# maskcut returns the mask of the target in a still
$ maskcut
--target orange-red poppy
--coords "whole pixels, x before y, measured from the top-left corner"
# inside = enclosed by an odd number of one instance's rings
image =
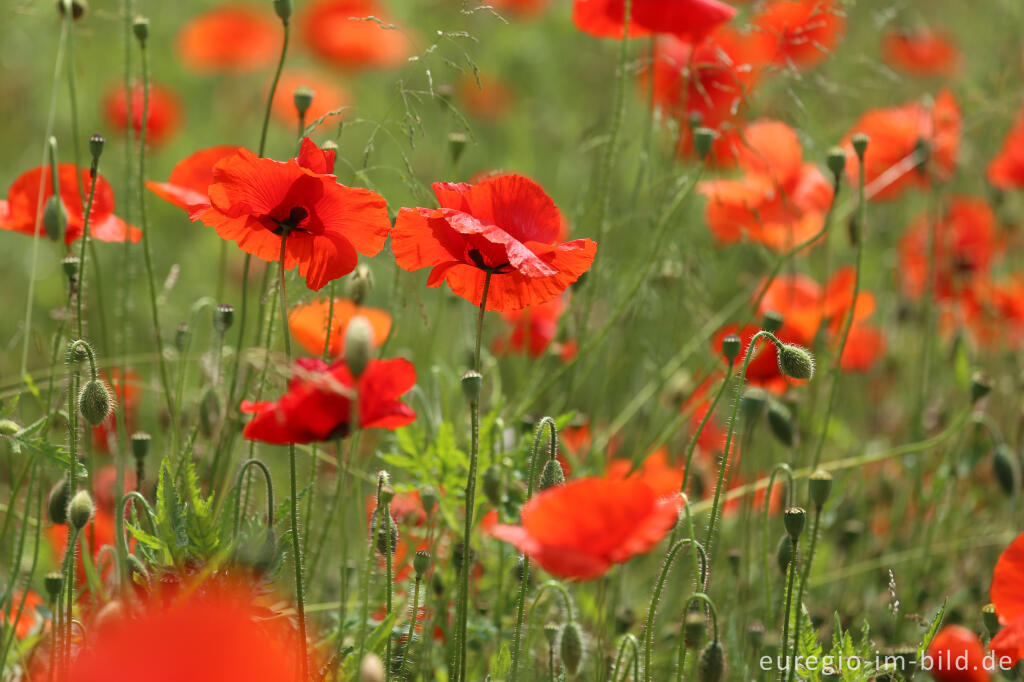
[[[1007,190],[1018,189],[1024,189],[1024,110],[1018,116],[1012,128],[1008,133],[998,154],[990,162],[987,169],[987,177],[994,186]]]
[[[769,37],[772,41],[771,60],[777,64],[792,65],[802,68],[809,68],[823,61],[833,50],[842,36],[846,22],[845,17],[835,0],[773,0],[752,18],[754,29]]]
[[[178,38],[178,52],[183,63],[194,71],[205,73],[223,71],[237,73],[257,71],[271,65],[279,54],[283,37],[281,23],[268,6],[263,10],[251,5],[226,5],[206,11],[191,18],[180,31]]]
[[[477,184],[436,183],[432,186],[442,208],[403,208],[398,215],[392,234],[392,246],[398,265],[408,271],[432,267],[427,286],[438,287],[445,281],[457,295],[479,307],[488,278],[489,287],[486,305],[487,310],[507,311],[544,303],[559,295],[589,269],[596,253],[596,244],[587,238],[561,243],[556,241],[562,229],[562,218],[552,199],[533,181],[518,175],[490,176]]]
[[[997,282],[984,278],[978,278],[960,293],[955,300],[955,305],[944,311],[941,320],[943,330],[966,328],[976,343],[985,348],[1009,347],[1016,350],[1024,341],[1024,273],[1017,273],[1006,280]]]
[[[213,181],[208,190],[208,203],[189,207],[190,218],[215,228],[222,238],[234,241],[245,251],[269,262],[279,261],[282,241],[287,230],[283,268],[297,266],[309,289],[319,290],[330,281],[350,273],[357,265],[357,252],[367,256],[376,255],[384,246],[390,226],[385,199],[371,190],[340,185],[333,173],[335,151],[323,151],[305,137],[298,157],[285,162],[262,158],[243,148],[216,163],[213,169]]]
[[[559,326],[559,320],[566,308],[565,296],[554,298],[545,303],[518,310],[501,313],[510,328],[508,335],[495,340],[493,348],[496,353],[526,353],[533,357],[540,357],[552,349]],[[565,361],[572,359],[574,348],[569,341],[555,345],[553,349]]]
[[[896,198],[911,187],[927,188],[932,181],[943,182],[952,177],[957,161],[962,125],[961,111],[951,92],[944,88],[931,105],[915,101],[897,107],[869,110],[860,117],[844,140],[843,146],[847,153],[847,171],[852,184],[858,184],[859,162],[850,141],[854,134],[863,133],[870,138],[865,157],[866,193],[870,199],[883,200]],[[923,144],[929,149],[928,158],[922,168],[916,153]]]
[[[960,625],[947,625],[935,635],[926,651],[932,662],[930,670],[931,677],[938,682],[989,682],[990,674],[985,668],[985,650],[977,634]]]
[[[181,161],[173,168],[169,179],[166,183],[147,181],[145,186],[160,197],[178,207],[187,210],[193,207],[210,205],[208,190],[213,181],[213,167],[221,160],[236,153],[242,147],[231,145],[220,145],[195,152]]]
[[[994,567],[990,593],[991,602],[995,607],[999,622],[1006,626],[990,641],[990,648],[996,656],[1009,656],[1011,665],[1024,658],[1024,588],[1024,534],[1021,534],[1005,548]]]
[[[960,70],[961,54],[952,38],[944,34],[925,28],[912,31],[894,31],[883,35],[882,50],[883,60],[891,67],[917,76],[936,76],[949,77],[954,75]]]
[[[307,87],[313,90],[314,96],[311,104],[305,115],[305,121],[307,125],[329,113],[349,105],[352,101],[351,94],[334,79],[308,71],[284,71],[280,77],[272,105],[272,111],[279,121],[294,128],[298,122],[298,113],[294,105],[294,91],[299,87]]]
[[[388,338],[392,324],[391,315],[384,310],[357,305],[348,299],[336,298],[332,301],[323,299],[300,305],[292,309],[288,319],[290,331],[297,342],[310,354],[318,356],[322,354],[326,344],[328,357],[341,357],[344,353],[345,332],[352,317],[361,316],[370,323],[373,334],[373,346],[379,346]],[[327,328],[330,316],[330,332]]]
[[[671,529],[677,520],[682,498],[678,495],[660,496],[641,477],[631,476],[626,478],[582,478],[543,491],[529,500],[522,509],[520,526],[497,524],[490,529],[492,535],[512,544],[550,573],[559,577],[582,580],[600,577],[615,563],[622,563],[653,548]]]
[[[135,370],[128,368],[125,373],[125,380],[122,381],[120,368],[112,368],[109,373],[109,382],[116,398],[117,409],[123,413],[128,435],[134,431],[141,388],[141,378]],[[110,452],[110,440],[117,438],[117,414],[113,413],[92,430],[93,447],[104,452]]]
[[[511,88],[501,80],[495,77],[486,75],[475,75],[466,74],[458,81],[458,95],[467,112],[478,118],[495,122],[505,116],[511,108],[514,102],[514,94]]]
[[[338,66],[350,69],[399,66],[411,55],[411,42],[403,28],[393,23],[385,6],[375,0],[315,0],[303,12],[301,20],[302,34],[306,43],[313,52],[323,59]]]
[[[670,463],[667,449],[662,447],[647,455],[638,467],[634,468],[632,461],[625,459],[613,459],[609,461],[605,475],[608,479],[625,479],[631,477],[635,477],[647,484],[657,496],[670,496],[679,494],[683,478],[683,469]]]
[[[822,321],[823,311],[821,286],[809,276],[798,274],[777,276],[767,287],[758,309],[759,315],[771,311],[782,314],[783,327],[779,330],[796,339],[798,344],[806,346],[812,344]]]
[[[36,208],[39,206],[40,184],[43,184],[42,207],[53,194],[50,166],[33,168],[19,176],[9,188],[6,201],[0,201],[0,228],[30,235],[36,235],[36,223],[39,218],[39,234],[46,235]],[[115,206],[114,193],[106,179],[99,174],[90,217],[89,229],[91,238],[107,242],[139,241],[142,235],[138,228],[129,225],[113,213]],[[58,165],[59,196],[66,210],[67,223],[65,229],[64,240],[68,244],[83,236],[85,205],[79,193],[80,185],[86,193],[91,183],[89,169],[79,169],[77,178],[74,164],[64,163]]]
[[[728,22],[737,13],[734,8],[717,0],[632,0],[629,27],[629,37],[640,37],[663,33],[671,34],[693,41],[699,41],[721,24]],[[575,0],[573,8],[573,19],[578,29],[596,37],[621,39],[624,34],[625,0]]]
[[[158,84],[150,84],[146,123],[146,140],[154,145],[159,145],[175,134],[180,129],[181,119],[181,108],[178,95],[169,89]],[[109,90],[103,101],[104,113],[110,125],[119,130],[125,130],[128,126],[128,113],[127,100],[123,86],[118,85]],[[141,132],[144,100],[144,89],[141,83],[134,83],[131,90],[132,118],[132,128],[137,134]]]
[[[3,619],[4,624],[11,623],[24,596],[20,617],[14,623],[15,637],[20,640],[25,638],[31,631],[37,620],[37,607],[44,607],[45,603],[39,594],[31,590],[26,593],[21,590],[15,590],[12,594],[8,612]]]

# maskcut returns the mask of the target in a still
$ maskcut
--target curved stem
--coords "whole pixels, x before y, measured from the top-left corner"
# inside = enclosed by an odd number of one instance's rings
[[[634,679],[638,679],[637,672],[637,668],[640,656],[639,645],[637,638],[631,633],[626,633],[620,642],[612,672],[612,682],[618,682],[620,678],[619,672],[624,669],[625,674],[621,679],[625,679],[629,669],[628,665],[623,665],[623,657],[626,652],[626,645],[629,644],[632,650],[634,671]]]
[[[151,528],[155,530],[156,526],[151,508],[144,496],[140,493],[136,491],[131,491],[124,494],[121,498],[120,510],[123,518],[129,504],[136,502],[140,503],[149,523]],[[123,532],[119,537],[122,548],[126,556],[129,552],[128,541],[127,535]]]
[[[548,580],[539,587],[532,604],[530,611],[532,615],[541,599],[548,589],[553,589],[558,592],[562,599],[564,604],[566,615],[566,619],[568,623],[574,622],[575,617],[573,603],[570,595],[568,591],[561,583],[556,580]]]
[[[267,504],[267,529],[274,527],[274,492],[271,474],[266,464],[257,459],[250,459],[243,463],[239,471],[236,481],[236,486],[241,486],[245,476],[249,467],[254,466],[260,470],[264,477],[266,490]],[[236,497],[236,503],[234,513],[234,534],[237,536],[239,532],[241,516],[240,514],[241,496]]]
[[[414,588],[412,606],[408,631],[405,648],[402,658],[402,664],[400,670],[400,676],[402,680],[407,680],[407,667],[411,654],[415,633],[415,626],[418,619],[420,589],[422,582],[421,577],[417,575],[414,582]]]
[[[651,682],[651,662],[653,639],[653,629],[657,606],[660,600],[661,594],[670,569],[679,550],[686,544],[696,548],[700,555],[702,562],[702,567],[700,579],[703,584],[708,572],[708,556],[704,546],[688,538],[683,538],[675,543],[667,553],[651,599],[643,634],[644,638],[644,682]],[[716,622],[716,637],[717,641],[717,619]]]
[[[696,592],[691,595],[684,604],[683,609],[684,615],[688,612],[692,604],[696,601],[704,602],[710,612],[713,626],[713,641],[718,642],[718,623],[717,610],[713,602],[707,594],[702,592]],[[676,681],[679,682],[682,678],[683,670],[686,663],[686,656],[687,648],[684,641],[680,637],[680,655],[677,662]]]

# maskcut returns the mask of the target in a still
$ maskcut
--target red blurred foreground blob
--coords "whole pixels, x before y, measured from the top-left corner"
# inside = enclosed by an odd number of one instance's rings
[[[642,37],[657,33],[671,34],[697,42],[705,37],[717,26],[729,21],[736,13],[735,9],[717,0],[632,0],[629,28],[629,37]],[[573,15],[574,23],[582,31],[597,37],[622,38],[624,33],[625,0],[574,0]]]
[[[1020,534],[1001,554],[994,568],[990,596],[1000,622],[1005,626],[990,642],[990,649],[997,659],[1006,655],[1010,660],[1005,662],[1011,665],[1024,658],[1024,534]]]
[[[128,612],[121,617],[104,622],[97,630],[91,632],[84,649],[73,663],[70,678],[78,682],[107,682],[111,680],[145,680],[149,682],[224,682],[230,680],[245,680],[249,682],[287,682],[296,679],[298,647],[294,630],[284,618],[267,618],[272,614],[254,606],[245,592],[237,588],[209,593],[197,593],[163,603],[155,599],[144,605],[139,613]]]
[[[987,177],[994,186],[1005,190],[1024,189],[1024,110],[1018,116],[1014,125],[1008,134],[999,153],[989,164],[987,170]]]
[[[939,682],[988,682],[991,678],[985,667],[985,650],[978,636],[973,632],[959,625],[950,625],[943,628],[933,639],[926,653],[931,659],[930,675]]]
[[[882,50],[883,59],[891,67],[919,76],[940,76],[949,77],[955,75],[960,66],[961,54],[952,39],[942,34],[926,29],[920,29],[913,32],[905,32],[901,31],[888,33],[883,37]]]

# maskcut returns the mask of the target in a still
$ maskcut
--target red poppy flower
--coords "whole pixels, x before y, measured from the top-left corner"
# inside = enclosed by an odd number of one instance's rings
[[[468,74],[459,80],[458,87],[459,97],[468,112],[478,118],[490,121],[497,121],[504,117],[511,108],[514,102],[514,94],[511,88],[500,79],[490,76],[479,75],[475,76]]]
[[[715,371],[708,374],[682,403],[680,410],[684,414],[689,413],[690,437],[696,432],[707,413],[711,408],[711,389],[724,380],[724,372]],[[712,415],[708,420],[698,437],[697,444],[698,452],[703,453],[720,452],[724,447],[726,433],[719,419]],[[734,453],[738,444],[733,443],[730,447]]]
[[[545,303],[520,310],[510,311],[501,314],[510,327],[510,332],[507,337],[496,339],[493,348],[496,353],[526,353],[533,357],[542,357],[551,348],[558,330],[559,320],[566,307],[564,297],[557,297]],[[555,349],[560,355],[568,344],[558,344]]]
[[[307,125],[330,112],[350,104],[352,99],[350,93],[332,79],[306,71],[284,71],[280,77],[272,105],[272,112],[280,122],[293,127],[297,125],[298,115],[294,105],[294,91],[299,87],[307,87],[313,90],[314,96],[311,104],[305,115],[305,121]]]
[[[866,192],[869,198],[879,200],[894,199],[911,186],[927,188],[931,181],[944,182],[952,176],[957,160],[962,124],[962,116],[957,102],[948,90],[943,89],[930,107],[917,101],[893,108],[869,110],[860,117],[844,140],[843,146],[847,153],[847,171],[852,184],[858,184],[859,162],[849,140],[857,133],[868,134],[870,141],[865,156],[865,168]],[[916,167],[914,155],[921,143],[926,143],[931,151],[924,169]]]
[[[486,306],[488,310],[509,311],[546,302],[556,297],[588,270],[596,254],[596,244],[587,238],[561,243],[556,241],[562,228],[561,215],[551,198],[533,181],[518,175],[491,176],[477,184],[436,183],[432,186],[442,208],[403,208],[398,215],[392,235],[392,247],[399,267],[411,271],[429,267],[433,269],[426,285],[438,288],[445,280],[457,295],[479,306],[488,272],[490,285]]]
[[[274,402],[243,402],[240,410],[257,415],[245,426],[243,434],[247,439],[276,444],[294,444],[320,442],[343,437],[350,432],[351,398],[358,392],[358,415],[361,428],[382,428],[393,430],[411,423],[415,418],[415,411],[398,399],[411,389],[416,381],[415,368],[405,359],[371,360],[357,382],[343,360],[328,365],[318,359],[299,358],[287,393]]]
[[[332,174],[335,152],[320,150],[310,139],[304,138],[299,157],[283,162],[258,157],[244,148],[216,163],[213,169],[213,181],[208,190],[208,203],[188,206],[190,218],[215,228],[221,237],[238,243],[241,249],[268,262],[279,261],[283,229],[288,229],[284,268],[297,266],[309,289],[319,290],[330,281],[351,272],[357,264],[357,251],[368,256],[376,255],[384,246],[390,226],[385,199],[369,189],[341,186]]]
[[[719,25],[727,22],[737,13],[734,8],[717,0],[632,0],[629,30],[629,37],[642,37],[657,33],[667,33],[698,42]],[[622,39],[624,32],[625,0],[575,0],[573,8],[573,19],[578,29],[596,37]]]
[[[861,290],[856,300],[853,323],[850,329],[840,362],[840,369],[849,372],[865,372],[872,368],[884,354],[887,346],[886,338],[882,330],[869,324],[865,320],[874,313],[876,306],[875,298],[871,293]],[[852,303],[855,273],[852,267],[844,267],[836,271],[826,286],[823,296],[822,315],[828,323],[827,329],[833,346],[838,345],[846,323]]]
[[[177,94],[162,86],[151,83],[149,93],[148,114],[146,124],[146,140],[154,145],[159,145],[177,132],[180,126],[181,110]],[[110,125],[119,130],[125,130],[128,126],[127,100],[123,86],[115,86],[105,96],[103,104],[105,116]],[[141,83],[134,83],[131,90],[132,104],[132,127],[137,134],[141,132],[144,100],[144,90]]]
[[[183,27],[178,37],[178,52],[185,65],[197,72],[206,73],[223,71],[237,73],[258,71],[272,64],[280,52],[283,35],[280,21],[269,9],[262,11],[252,6],[240,5],[228,5],[209,10],[194,17]]]
[[[776,357],[777,351],[774,344],[762,338],[757,342],[756,354],[749,364],[746,376],[746,382],[751,385],[761,387],[778,394],[784,393],[790,385],[799,385],[805,382],[788,378],[780,373]],[[734,324],[728,324],[718,331],[713,338],[711,345],[712,352],[726,362],[721,353],[722,341],[727,335],[736,334],[741,338],[742,350],[736,361],[738,367],[742,365],[743,359],[752,338],[761,328],[754,325],[747,325],[741,328]],[[803,344],[803,340],[783,323],[783,326],[774,334],[784,343]]]
[[[212,588],[205,586],[197,591],[184,591],[178,599],[149,598],[141,607],[103,621],[72,664],[71,677],[82,682],[98,682],[115,679],[145,679],[153,682],[247,680],[251,682],[278,682],[295,680],[298,665],[296,633],[289,620],[265,608],[259,608],[252,602],[254,588]]]
[[[846,22],[845,17],[834,0],[773,0],[751,20],[754,28],[770,37],[773,43],[772,62],[806,68],[816,65],[826,58],[837,44],[844,31]]]
[[[11,623],[24,596],[24,601],[20,617],[14,623],[15,637],[20,640],[25,638],[36,624],[37,618],[37,607],[46,606],[39,594],[31,590],[26,593],[20,590],[16,590],[12,594],[8,612],[2,620],[6,623]]]
[[[891,67],[919,76],[937,76],[950,77],[956,74],[960,67],[961,57],[960,51],[950,37],[926,28],[910,32],[896,31],[888,33],[883,37],[882,50],[883,60]]]
[[[808,346],[812,344],[822,320],[823,310],[823,294],[821,286],[808,276],[799,274],[777,276],[767,288],[758,309],[760,315],[772,310],[783,316],[783,329],[801,345]]]
[[[1021,534],[1005,548],[996,563],[993,573],[990,596],[1000,622],[1005,626],[990,642],[990,648],[997,657],[1009,656],[1011,665],[1024,658],[1024,582],[1024,534]]]
[[[316,356],[322,354],[326,343],[329,358],[343,356],[345,333],[348,326],[353,317],[360,316],[369,321],[373,334],[373,346],[378,347],[386,340],[391,330],[392,320],[390,314],[383,310],[360,306],[347,299],[336,298],[331,301],[324,299],[297,306],[289,313],[289,328],[296,341],[309,353]],[[332,318],[329,335],[327,328],[328,317]]]
[[[178,207],[187,210],[196,207],[209,207],[208,189],[213,182],[213,167],[221,160],[236,153],[242,147],[230,145],[221,145],[214,147],[200,150],[182,160],[173,168],[168,182],[164,183],[147,181],[146,186],[160,197]]]
[[[1024,111],[1022,111],[1005,139],[998,155],[992,159],[987,168],[987,177],[994,186],[1007,190],[1016,189],[1024,189]]]
[[[341,67],[350,69],[397,66],[406,61],[411,52],[411,44],[403,29],[392,23],[385,8],[376,0],[315,0],[303,13],[301,23],[304,40],[313,52],[322,58]]]
[[[579,424],[570,424],[558,432],[561,448],[570,454],[575,456],[585,452],[590,449],[592,442],[592,436],[590,423],[586,420]]]
[[[941,321],[944,330],[967,328],[973,340],[983,348],[995,349],[1002,347],[1018,349],[1024,341],[1024,273],[1017,273],[1006,281],[994,282],[983,277],[978,278],[963,289],[955,300],[955,305],[945,311]]]
[[[534,495],[522,508],[522,526],[498,524],[491,529],[491,534],[512,544],[550,573],[559,577],[583,580],[600,577],[615,563],[622,563],[653,548],[671,529],[677,520],[682,498],[678,495],[661,497],[639,477],[617,478],[581,478]]]
[[[670,496],[679,494],[683,478],[683,471],[681,467],[671,465],[668,460],[668,452],[666,448],[662,447],[651,453],[634,469],[632,461],[625,459],[611,459],[606,469],[606,477],[610,479],[623,479],[635,477],[647,484],[657,496]]]
[[[958,625],[947,625],[937,633],[928,647],[927,654],[932,660],[930,675],[939,682],[988,682],[990,676],[985,667],[985,650],[978,636],[970,630]]]
[[[0,201],[0,228],[30,235],[36,235],[36,222],[39,217],[39,234],[46,235],[37,211],[41,181],[43,185],[43,207],[53,194],[50,166],[35,168],[20,175],[9,188],[7,201]],[[91,213],[89,228],[91,238],[107,242],[123,242],[126,238],[137,243],[141,238],[141,231],[127,224],[113,213],[115,205],[113,189],[101,174],[97,180],[96,190]],[[64,238],[67,245],[81,237],[84,227],[84,204],[79,193],[79,179],[84,192],[88,192],[91,182],[88,169],[80,169],[78,179],[74,164],[58,164],[58,183],[60,187],[60,198],[66,210],[67,217]]]
[[[125,373],[126,380],[122,382],[120,368],[112,368],[109,374],[109,383],[114,393],[118,410],[123,411],[127,433],[130,434],[135,431],[136,416],[140,394],[141,377],[132,369],[128,369]],[[104,452],[110,452],[110,440],[117,438],[117,413],[112,413],[98,426],[92,428],[92,439],[94,448]]]

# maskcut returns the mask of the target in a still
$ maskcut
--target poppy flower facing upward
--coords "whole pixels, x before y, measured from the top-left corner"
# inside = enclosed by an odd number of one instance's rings
[[[180,127],[181,109],[176,92],[155,84],[150,84],[146,126],[146,140],[156,146],[165,141],[176,133]],[[128,108],[124,87],[118,86],[109,91],[104,99],[104,111],[107,119],[114,128],[124,131],[128,126]],[[136,134],[141,133],[144,102],[144,90],[142,84],[136,82],[131,88],[132,118],[132,127]]]
[[[1004,141],[1001,150],[990,162],[987,169],[987,177],[994,186],[1005,190],[1024,189],[1024,111],[1022,111]]]
[[[416,375],[413,365],[405,359],[371,360],[357,382],[343,359],[329,365],[316,358],[300,358],[297,362],[287,393],[276,401],[253,402],[243,401],[241,411],[256,415],[245,427],[243,434],[246,439],[275,444],[296,444],[321,442],[346,436],[351,430],[350,418],[352,398],[358,394],[358,415],[360,428],[384,428],[392,431],[415,420],[415,411],[398,399],[415,385]]]
[[[386,7],[375,0],[314,0],[303,13],[301,23],[304,40],[313,52],[323,59],[340,67],[349,69],[394,67],[404,63],[411,53],[411,43],[404,31],[391,22]]]
[[[183,63],[194,71],[202,73],[222,72],[243,73],[257,71],[273,63],[281,48],[282,34],[281,23],[269,9],[262,11],[252,6],[240,5],[226,5],[209,10],[194,17],[183,27],[178,36],[178,51]]]
[[[520,526],[498,524],[489,529],[492,535],[513,545],[554,576],[578,580],[600,578],[614,563],[622,563],[653,548],[671,529],[677,520],[682,498],[678,494],[661,496],[640,476],[616,477],[609,478],[588,477],[550,488],[534,496],[523,506]]]
[[[369,256],[376,255],[384,246],[390,226],[385,199],[369,189],[341,186],[332,172],[336,152],[320,150],[310,139],[304,138],[298,157],[285,162],[262,158],[243,148],[214,164],[206,201],[188,205],[189,217],[216,229],[222,238],[234,241],[246,252],[269,262],[279,261],[285,239],[284,268],[298,267],[309,288],[318,291],[330,281],[350,273],[357,265],[357,252]]]
[[[288,318],[289,329],[297,342],[310,354],[317,356],[322,354],[326,344],[328,357],[340,357],[344,352],[344,343],[345,333],[349,323],[354,317],[361,316],[369,322],[373,333],[372,346],[376,348],[383,344],[391,331],[392,319],[386,311],[375,308],[360,306],[347,299],[336,298],[332,301],[324,299],[297,306],[290,311]],[[330,318],[330,329],[328,333],[328,318]]]
[[[890,32],[883,37],[882,50],[883,59],[889,66],[914,75],[923,76],[936,76],[949,77],[955,75],[960,66],[961,54],[952,39],[943,34],[924,28],[912,32],[898,31]]]
[[[558,244],[563,219],[555,204],[539,185],[520,175],[498,175],[489,177],[474,185],[462,183],[434,183],[433,188],[441,208],[403,208],[398,215],[392,234],[392,246],[398,266],[409,271],[432,267],[427,286],[438,287],[445,281],[457,295],[480,307],[488,276],[489,286],[486,306],[487,310],[508,311],[544,303],[559,295],[589,269],[596,253],[596,243],[586,238]]]
[[[643,37],[658,33],[672,34],[695,42],[704,38],[717,26],[729,21],[736,13],[735,8],[717,0],[632,0],[629,27],[629,37]],[[625,0],[575,0],[573,8],[573,19],[578,29],[596,37],[621,39],[624,34]]]

